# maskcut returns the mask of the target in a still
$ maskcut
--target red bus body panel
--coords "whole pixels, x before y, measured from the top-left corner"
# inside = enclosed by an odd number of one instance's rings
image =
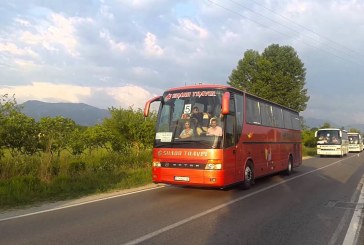
[[[179,149],[159,148],[153,150],[153,161],[166,162],[170,164],[176,164],[180,166],[175,168],[167,168],[153,167],[152,171],[153,175],[152,178],[154,183],[165,183],[179,185],[184,185],[207,186],[218,187],[225,186],[229,178],[225,176],[231,176],[232,171],[218,170],[211,170],[187,168],[182,167],[192,164],[195,166],[200,163],[200,167],[205,166],[209,159],[215,162],[223,162],[223,149]],[[188,177],[190,181],[176,181],[174,177]],[[231,184],[234,180],[230,180]]]

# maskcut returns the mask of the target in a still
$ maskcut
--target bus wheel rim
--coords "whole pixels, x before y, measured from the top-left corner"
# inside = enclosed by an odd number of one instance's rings
[[[250,167],[248,165],[245,169],[245,177],[246,181],[251,181],[252,177],[252,171]]]

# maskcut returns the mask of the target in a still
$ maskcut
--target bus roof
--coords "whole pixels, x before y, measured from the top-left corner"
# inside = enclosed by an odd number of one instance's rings
[[[234,87],[225,85],[217,84],[197,84],[195,85],[190,85],[172,88],[169,89],[164,92],[168,92],[179,91],[189,89],[223,89],[235,91],[239,93],[244,93],[248,95],[267,102],[287,109],[293,112],[297,113],[299,112],[293,109],[268,100],[255,95],[241,90]]]
[[[318,129],[317,131],[324,130],[332,130],[343,131],[347,131],[343,129],[333,128],[320,128],[322,129]]]
[[[203,88],[210,89],[226,89],[231,88],[230,86],[217,84],[198,84],[194,85],[190,85],[178,87],[168,89],[166,92],[176,91],[188,89],[199,89]]]

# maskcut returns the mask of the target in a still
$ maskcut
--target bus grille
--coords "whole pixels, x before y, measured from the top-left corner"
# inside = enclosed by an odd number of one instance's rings
[[[196,163],[184,163],[166,162],[161,162],[161,166],[165,168],[177,168],[194,169],[205,169],[206,164]]]

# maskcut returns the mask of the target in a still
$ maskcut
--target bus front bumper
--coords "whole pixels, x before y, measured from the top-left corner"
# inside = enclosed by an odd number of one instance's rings
[[[224,170],[202,170],[180,169],[158,168],[153,168],[152,175],[152,179],[154,183],[162,183],[176,185],[182,185],[186,186],[187,185],[191,186],[222,187],[228,184],[224,180],[225,173]]]

